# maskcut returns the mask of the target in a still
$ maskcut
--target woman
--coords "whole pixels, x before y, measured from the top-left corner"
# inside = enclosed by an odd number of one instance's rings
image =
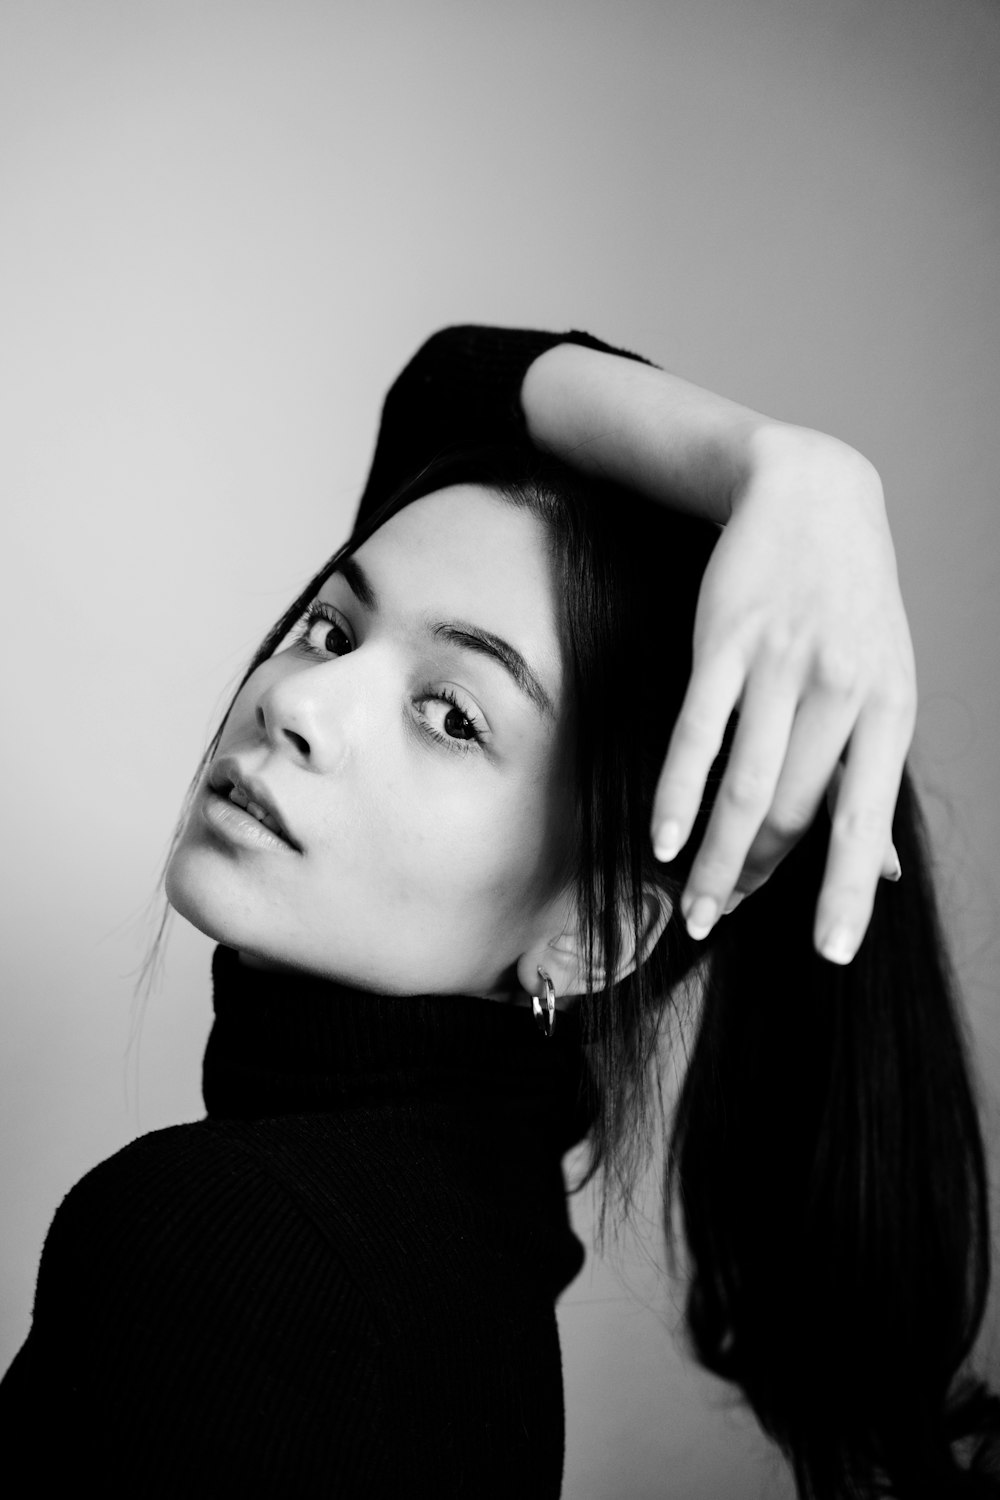
[[[559,1495],[564,1427],[554,1301],[583,1257],[567,1220],[560,1157],[589,1131],[594,1162],[624,1194],[655,1130],[657,1039],[686,992],[701,1010],[671,1139],[667,1200],[679,1207],[691,1267],[688,1327],[701,1360],[741,1386],[762,1424],[786,1449],[803,1495],[997,1493],[956,1466],[954,1443],[988,1425],[989,1399],[978,1386],[946,1405],[981,1318],[989,1263],[982,1147],[908,779],[900,775],[914,720],[913,666],[877,478],[862,458],[831,439],[770,423],[583,337],[460,328],[432,338],[391,389],[354,534],[294,602],[261,646],[207,755],[167,868],[167,895],[177,910],[220,942],[213,965],[216,1019],[205,1060],[206,1120],[145,1136],[87,1176],[59,1209],[42,1257],[33,1328],[2,1389],[8,1453],[44,1412],[59,1436],[38,1458],[49,1479],[99,1474],[105,1493]]]

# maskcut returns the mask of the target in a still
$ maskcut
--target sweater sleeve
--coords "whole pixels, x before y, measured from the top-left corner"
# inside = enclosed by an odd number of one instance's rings
[[[89,1173],[64,1201],[49,1232],[40,1268],[32,1330],[0,1388],[0,1436],[7,1473],[31,1476],[23,1493],[75,1493],[90,1478],[105,1496],[389,1494],[378,1371],[378,1335],[368,1315],[366,1300],[300,1207],[226,1132],[204,1123],[152,1133]]]
[[[643,357],[615,348],[586,333],[575,330],[561,333],[471,325],[446,328],[429,337],[401,372],[385,397],[375,452],[355,524],[362,524],[396,489],[434,459],[456,448],[497,447],[529,440],[519,393],[530,364],[551,348],[567,342],[649,363]]]

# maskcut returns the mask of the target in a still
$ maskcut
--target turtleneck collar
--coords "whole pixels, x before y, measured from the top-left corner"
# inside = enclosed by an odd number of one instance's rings
[[[284,1114],[323,1113],[357,1105],[466,1098],[483,1102],[510,1099],[547,1105],[563,1151],[584,1135],[588,1123],[578,1100],[583,1064],[578,1020],[573,1013],[560,1013],[552,1038],[541,1035],[530,1010],[471,996],[447,995],[387,996],[305,974],[251,968],[241,962],[235,950],[220,946],[213,956],[214,1021],[204,1062],[203,1091],[209,1117],[265,1118]]]

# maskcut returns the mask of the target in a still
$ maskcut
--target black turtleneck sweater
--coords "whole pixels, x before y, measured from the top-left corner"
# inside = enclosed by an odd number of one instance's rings
[[[102,1495],[181,1496],[559,1496],[563,1456],[562,1386],[553,1300],[579,1270],[584,1252],[569,1227],[560,1157],[586,1130],[576,1100],[582,1058],[575,1018],[561,1014],[552,1040],[542,1037],[529,1010],[471,997],[381,997],[311,978],[247,969],[231,949],[218,948],[213,965],[215,1017],[203,1067],[207,1119],[146,1134],[87,1175],[60,1206],[44,1248],[31,1333],[0,1388],[0,1446],[8,1479],[24,1462],[25,1494],[95,1484]]]
[[[87,1175],[60,1206],[43,1250],[31,1332],[0,1388],[0,1443],[7,1492],[20,1471],[23,1494],[69,1492],[95,1483],[104,1496],[316,1496],[557,1497],[563,1461],[562,1385],[553,1301],[580,1268],[583,1253],[568,1224],[560,1157],[586,1130],[575,1100],[582,1063],[575,1020],[562,1014],[551,1042],[537,1032],[530,1011],[468,997],[384,998],[307,978],[260,974],[220,948],[214,964],[216,1018],[204,1063],[206,1119],[144,1136]],[[610,348],[587,335],[458,326],[432,336],[389,390],[357,525],[363,530],[405,480],[454,449],[515,447],[528,442],[519,389],[531,361],[560,341]]]

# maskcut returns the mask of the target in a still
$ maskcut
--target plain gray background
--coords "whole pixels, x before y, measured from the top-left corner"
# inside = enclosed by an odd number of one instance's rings
[[[942,891],[976,1042],[995,1164],[1000,1071],[996,983],[999,818],[996,791],[1000,413],[1000,10],[993,0],[408,0],[4,0],[0,8],[0,381],[4,736],[0,1369],[25,1335],[40,1244],[59,1198],[84,1171],[138,1133],[200,1114],[199,1060],[209,1020],[208,942],[179,923],[140,1030],[132,996],[150,898],[181,795],[226,692],[258,638],[346,528],[371,452],[380,397],[395,372],[429,331],[454,320],[588,329],[766,412],[835,431],[871,456],[884,478],[915,639],[922,699],[914,761],[935,827]],[[659,1279],[655,1200],[647,1220],[608,1257],[593,1256],[561,1306],[568,1409],[567,1500],[721,1500],[788,1494],[770,1449],[722,1387],[696,1370],[670,1336],[680,1292]],[[1000,1379],[992,1311],[982,1360]]]

